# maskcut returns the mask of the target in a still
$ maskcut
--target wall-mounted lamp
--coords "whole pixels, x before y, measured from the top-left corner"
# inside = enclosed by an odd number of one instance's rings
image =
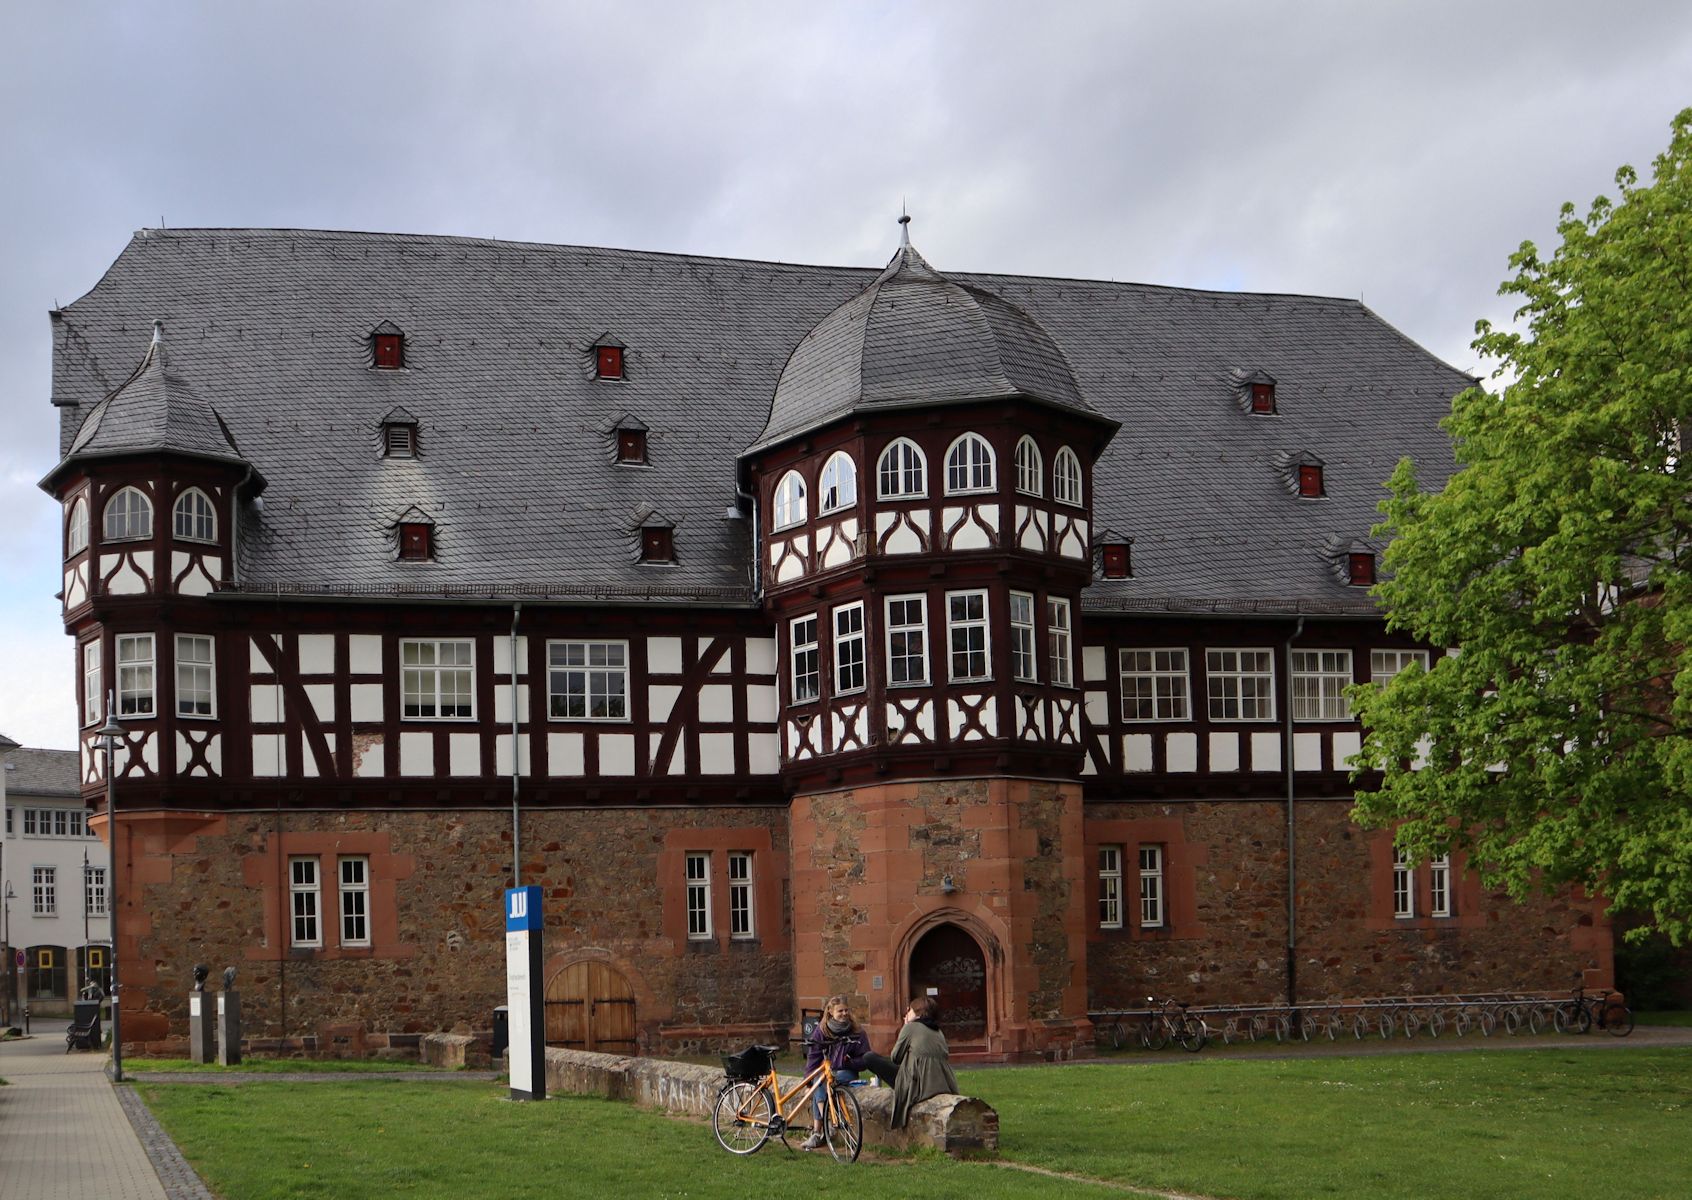
[[[943,875],[941,883],[941,890],[943,894],[950,895],[955,894],[959,889],[951,874],[949,873]]]

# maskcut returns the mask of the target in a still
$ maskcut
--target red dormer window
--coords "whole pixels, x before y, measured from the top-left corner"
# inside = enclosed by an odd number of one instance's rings
[[[1253,382],[1250,386],[1250,411],[1255,414],[1272,414],[1276,413],[1275,398],[1275,387],[1273,383],[1261,382]]]
[[[1349,583],[1353,586],[1372,586],[1376,581],[1376,570],[1375,555],[1367,552],[1353,552],[1348,555]]]
[[[672,530],[664,527],[646,527],[641,530],[641,561],[648,562],[666,563],[673,561],[673,545]]]
[[[622,429],[617,431],[617,462],[640,464],[647,462],[647,442],[645,430]]]
[[[379,369],[400,369],[404,366],[403,357],[403,335],[396,333],[378,333],[373,336],[373,365]]]
[[[419,522],[407,522],[399,525],[399,558],[403,561],[429,561],[432,557],[432,529],[428,524]]]
[[[1323,475],[1323,467],[1318,464],[1301,464],[1298,468],[1298,493],[1301,498],[1319,498],[1325,495]]]
[[[1102,573],[1104,578],[1111,579],[1127,578],[1131,576],[1130,546],[1126,543],[1108,543],[1102,547]]]
[[[596,370],[598,378],[618,380],[624,378],[624,356],[622,347],[608,345],[596,347]]]

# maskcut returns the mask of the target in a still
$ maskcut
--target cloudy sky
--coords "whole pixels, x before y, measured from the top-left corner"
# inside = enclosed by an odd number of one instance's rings
[[[893,251],[900,200],[911,206],[914,241],[940,267],[1355,297],[1456,366],[1481,369],[1468,346],[1477,317],[1508,315],[1495,293],[1511,250],[1526,237],[1549,244],[1559,204],[1609,191],[1617,164],[1647,164],[1667,143],[1670,117],[1692,102],[1692,4],[1545,0],[1312,3],[1091,2],[999,3],[448,3],[442,2],[56,3],[9,3],[0,76],[0,730],[31,746],[74,745],[72,652],[57,615],[58,511],[34,485],[55,461],[47,309],[83,294],[140,226],[280,226],[438,233],[855,265],[881,264]]]

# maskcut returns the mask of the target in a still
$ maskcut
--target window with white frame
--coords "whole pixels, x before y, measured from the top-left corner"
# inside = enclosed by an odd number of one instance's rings
[[[1037,680],[1036,635],[1033,594],[1011,591],[1009,597],[1010,629],[1010,648],[1012,675],[1015,680],[1032,682]]]
[[[712,937],[710,859],[710,852],[689,852],[685,856],[687,936],[691,940],[703,940]]]
[[[32,870],[32,913],[36,916],[49,916],[56,915],[56,866],[34,866]]]
[[[1047,616],[1049,680],[1053,685],[1067,687],[1072,685],[1072,652],[1071,603],[1067,598],[1047,597]]]
[[[1122,847],[1114,845],[1099,846],[1098,867],[1099,889],[1099,924],[1100,928],[1115,929],[1123,927],[1122,896],[1123,871],[1122,866]]]
[[[553,719],[622,721],[628,719],[628,643],[624,641],[583,641],[548,641],[548,664],[549,714]]]
[[[1452,915],[1450,878],[1451,874],[1449,856],[1441,856],[1431,860],[1429,864],[1429,912],[1431,917],[1448,917]]]
[[[1125,648],[1120,651],[1119,658],[1122,719],[1129,722],[1162,721],[1185,721],[1190,719],[1190,683],[1188,653],[1185,648]]]
[[[1424,650],[1390,649],[1370,651],[1371,682],[1384,686],[1395,676],[1414,664],[1424,671],[1428,670],[1429,661],[1428,652]]]
[[[844,451],[837,451],[826,460],[819,481],[819,514],[829,514],[855,505],[857,497],[855,461]]]
[[[401,643],[402,719],[468,719],[474,717],[474,644],[468,640],[423,640],[403,639]]]
[[[1022,494],[1038,497],[1043,495],[1043,461],[1037,445],[1032,438],[1025,435],[1018,441],[1015,452],[1015,490]]]
[[[789,471],[780,480],[775,488],[772,518],[774,529],[779,530],[795,526],[804,522],[807,516],[806,489],[802,476],[796,471]]]
[[[1212,721],[1266,721],[1275,719],[1273,660],[1272,651],[1265,649],[1215,649],[1206,651],[1208,712]]]
[[[322,945],[320,896],[321,888],[318,859],[314,857],[295,857],[289,859],[290,921],[290,944],[299,947],[316,947]]]
[[[793,619],[790,623],[791,698],[793,702],[816,700],[820,694],[819,647],[818,642],[818,616],[812,615]]]
[[[1415,916],[1414,886],[1414,872],[1407,854],[1395,847],[1393,853],[1392,878],[1393,912],[1394,918],[1411,918]]]
[[[947,495],[989,491],[996,487],[994,452],[985,439],[978,434],[966,433],[953,442],[947,453],[945,490]]]
[[[88,866],[85,870],[85,903],[87,914],[91,917],[102,917],[107,915],[108,896],[106,867]]]
[[[1161,928],[1165,925],[1164,849],[1162,845],[1147,844],[1140,846],[1138,851],[1139,865],[1140,927],[1145,928]]]
[[[865,673],[865,643],[864,606],[860,601],[833,609],[834,641],[834,691],[836,695],[860,691],[866,686]]]
[[[103,705],[104,698],[101,663],[101,642],[97,639],[82,644],[83,704],[83,719],[85,726],[99,723],[104,716]]]
[[[116,639],[118,714],[134,716],[152,716],[155,712],[154,677],[154,639],[152,634],[119,634]]]
[[[66,558],[70,558],[87,549],[89,541],[89,520],[87,500],[84,496],[79,495],[72,503],[68,513],[66,535]]]
[[[743,851],[728,853],[727,859],[729,896],[730,936],[734,939],[749,939],[755,936],[753,887],[752,880],[752,853]]]
[[[214,692],[214,649],[212,637],[199,635],[176,635],[176,711],[179,716],[210,717],[215,715]]]
[[[890,685],[914,685],[928,683],[928,661],[926,647],[926,597],[922,595],[890,596],[886,601],[886,615],[888,666],[888,681]]]
[[[369,924],[369,861],[364,855],[339,858],[340,941],[343,946],[367,946],[371,943]]]
[[[1083,486],[1081,465],[1075,453],[1067,446],[1059,450],[1054,460],[1053,496],[1059,502],[1080,507],[1083,502]]]
[[[1348,650],[1293,650],[1289,660],[1292,695],[1292,713],[1294,721],[1345,721],[1350,719],[1351,713],[1344,689],[1352,684],[1352,653]]]
[[[173,526],[175,536],[180,539],[208,542],[214,541],[216,537],[215,509],[205,493],[196,488],[190,488],[179,496],[173,508]]]
[[[986,605],[986,591],[977,591],[947,593],[947,617],[950,654],[950,679],[954,681],[983,680],[990,677],[990,644]]]
[[[926,457],[916,444],[905,438],[899,438],[885,447],[878,461],[878,496],[882,499],[902,499],[919,498],[926,495]]]
[[[146,496],[135,487],[124,487],[109,500],[104,510],[103,525],[103,537],[107,541],[143,539],[152,536],[152,506]]]

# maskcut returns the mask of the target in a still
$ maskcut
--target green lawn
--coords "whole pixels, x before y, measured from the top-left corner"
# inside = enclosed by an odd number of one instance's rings
[[[1595,1048],[1257,1061],[1197,1057],[1178,1061],[974,1071],[963,1082],[999,1109],[1003,1159],[1122,1184],[1244,1200],[1315,1197],[1535,1197],[1683,1198],[1692,1179],[1692,1151],[1684,1134],[1692,1107],[1692,1051]],[[293,1197],[551,1197],[734,1197],[808,1194],[923,1198],[1120,1194],[980,1163],[957,1163],[929,1154],[842,1166],[772,1146],[747,1159],[719,1151],[706,1127],[609,1102],[567,1096],[534,1106],[511,1103],[497,1084],[441,1081],[137,1085],[141,1093],[214,1189],[229,1200]]]
[[[1637,1025],[1692,1027],[1692,1011],[1644,1011],[1635,1013]]]
[[[226,1073],[230,1074],[416,1072],[447,1074],[443,1069],[410,1060],[388,1061],[356,1059],[337,1060],[321,1059],[247,1057],[235,1066],[223,1066],[216,1063],[194,1063],[187,1059],[175,1058],[126,1057],[124,1063],[125,1073]]]

